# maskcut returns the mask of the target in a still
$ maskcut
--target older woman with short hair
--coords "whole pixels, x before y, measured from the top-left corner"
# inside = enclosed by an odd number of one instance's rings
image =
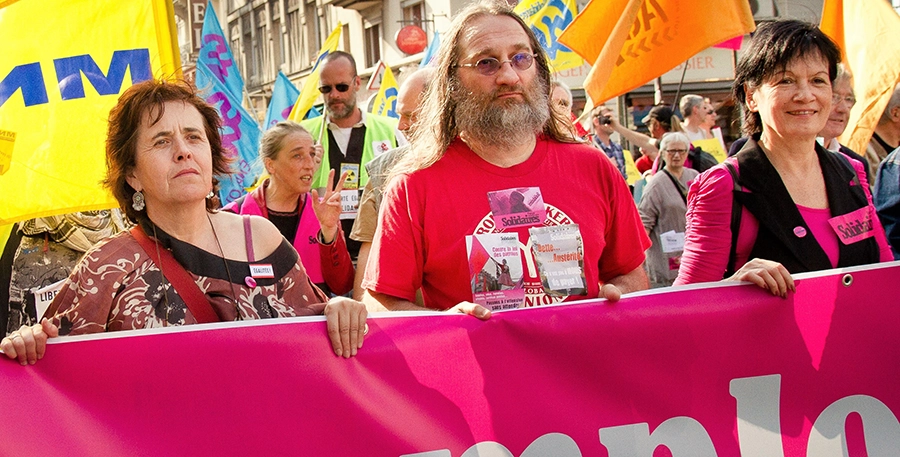
[[[214,108],[202,100],[187,83],[149,80],[127,88],[110,114],[106,146],[108,171],[105,182],[130,220],[138,224],[134,229],[107,239],[85,254],[48,309],[41,323],[23,327],[0,342],[4,355],[27,365],[43,357],[48,337],[226,321],[325,314],[332,348],[338,356],[351,357],[362,344],[367,312],[361,303],[344,298],[330,300],[311,283],[294,249],[266,218],[239,215],[215,210],[213,175],[229,173],[228,160],[218,131],[222,121]]]
[[[890,259],[890,252],[873,208],[862,164],[845,156],[830,153],[816,143],[816,137],[824,128],[832,109],[832,82],[836,75],[840,52],[835,44],[814,25],[794,20],[783,20],[760,25],[739,62],[734,83],[734,97],[745,106],[745,132],[752,137],[738,154],[698,178],[691,187],[688,202],[685,248],[676,285],[720,280],[724,277],[752,282],[781,297],[795,288],[790,274],[873,263]],[[868,227],[855,235],[844,229],[849,224]]]
[[[689,136],[679,132],[665,133],[660,142],[660,156],[665,160],[665,166],[645,186],[638,208],[645,230],[653,243],[647,252],[646,264],[652,288],[671,286],[678,274],[683,245],[688,184],[699,175],[697,171],[684,166],[691,143]]]

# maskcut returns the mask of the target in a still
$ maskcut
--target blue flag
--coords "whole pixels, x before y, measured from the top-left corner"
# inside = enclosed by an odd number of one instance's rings
[[[233,159],[231,176],[216,176],[220,183],[220,197],[222,206],[239,198],[246,193],[246,189],[251,187],[259,174],[257,161],[259,142],[261,131],[257,122],[241,105],[240,100],[230,95],[226,88],[207,67],[197,65],[196,84],[203,99],[218,110],[222,118],[222,128],[220,132],[223,146],[227,151],[229,157]]]
[[[431,41],[420,63],[419,68],[427,67],[437,54],[440,45],[440,41],[438,32],[435,32]]]
[[[201,35],[201,47],[198,53],[197,66],[199,74],[199,68],[204,67],[215,80],[222,84],[232,97],[240,102],[243,98],[244,82],[238,70],[237,64],[231,51],[226,38],[222,30],[211,1],[206,8]],[[198,88],[203,89],[198,83]]]
[[[270,128],[279,122],[288,119],[293,106],[299,96],[300,92],[280,70],[274,84],[272,97],[269,103],[264,127],[264,131]]]

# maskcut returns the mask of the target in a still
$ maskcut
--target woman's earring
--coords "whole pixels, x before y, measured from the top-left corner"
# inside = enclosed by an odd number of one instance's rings
[[[211,190],[207,196],[206,195],[206,199],[212,199],[215,195],[213,191]]]
[[[145,206],[145,200],[143,195],[141,191],[136,191],[133,195],[132,201],[132,206],[135,211],[140,211],[144,210]]]

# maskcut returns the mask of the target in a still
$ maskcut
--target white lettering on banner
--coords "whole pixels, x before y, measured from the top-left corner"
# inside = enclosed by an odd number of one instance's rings
[[[784,457],[781,434],[780,412],[780,375],[771,375],[752,378],[739,378],[731,381],[729,389],[730,395],[737,400],[737,427],[739,443],[754,443],[752,448],[742,452],[742,457]]]
[[[548,433],[533,441],[523,452],[519,457],[543,457],[547,456],[562,457],[582,457],[582,453],[573,439],[565,434],[557,433]],[[466,450],[460,457],[515,457],[504,445],[491,441],[477,443]],[[404,455],[400,457],[451,457],[450,451],[446,449],[421,453]]]
[[[687,417],[675,417],[662,422],[651,434],[647,423],[632,424],[622,426],[603,428],[599,430],[600,442],[608,449],[610,457],[617,457],[640,456],[652,457],[654,450],[661,445],[667,447],[674,457],[690,455],[700,457],[716,457],[717,455],[711,439],[703,426],[693,418]]]
[[[888,407],[880,401],[870,396],[862,395],[852,395],[841,399],[828,406],[817,418],[810,433],[807,450],[807,456],[847,456],[844,434],[845,423],[848,415],[855,412],[862,417],[865,442],[868,457],[881,457],[896,456],[900,445],[900,423]]]
[[[814,421],[807,444],[807,457],[844,457],[848,455],[845,435],[845,422],[851,413],[858,413],[862,419],[867,456],[882,457],[894,456],[900,448],[900,422],[890,409],[878,399],[865,395],[850,395],[834,402],[825,408]],[[737,400],[738,445],[742,457],[784,457],[780,416],[780,392],[781,374],[732,379],[728,392]],[[665,420],[651,434],[648,423],[636,423],[598,429],[600,443],[608,450],[609,457],[652,457],[657,446],[665,446],[674,457],[694,456],[705,457],[718,457],[715,447],[705,427],[693,417],[681,416]],[[560,433],[549,433],[533,441],[519,457],[533,457],[551,455],[562,457],[581,457],[582,453],[576,442],[570,436]],[[459,457],[514,457],[505,446],[496,442],[488,441],[474,444]],[[401,455],[400,457],[453,457],[448,449]]]

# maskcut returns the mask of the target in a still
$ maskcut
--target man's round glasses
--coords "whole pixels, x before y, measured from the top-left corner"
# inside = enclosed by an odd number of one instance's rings
[[[528,69],[534,64],[534,55],[526,52],[522,52],[514,55],[511,59],[502,61],[492,57],[483,58],[473,63],[465,64],[460,64],[461,67],[470,67],[475,68],[481,75],[490,76],[495,74],[499,71],[503,64],[509,62],[512,68],[518,71],[523,71]]]
[[[342,84],[337,84],[332,86],[330,85],[326,85],[318,87],[318,90],[323,94],[327,94],[331,92],[333,88],[340,92],[347,92],[350,86],[347,84],[340,83]]]

